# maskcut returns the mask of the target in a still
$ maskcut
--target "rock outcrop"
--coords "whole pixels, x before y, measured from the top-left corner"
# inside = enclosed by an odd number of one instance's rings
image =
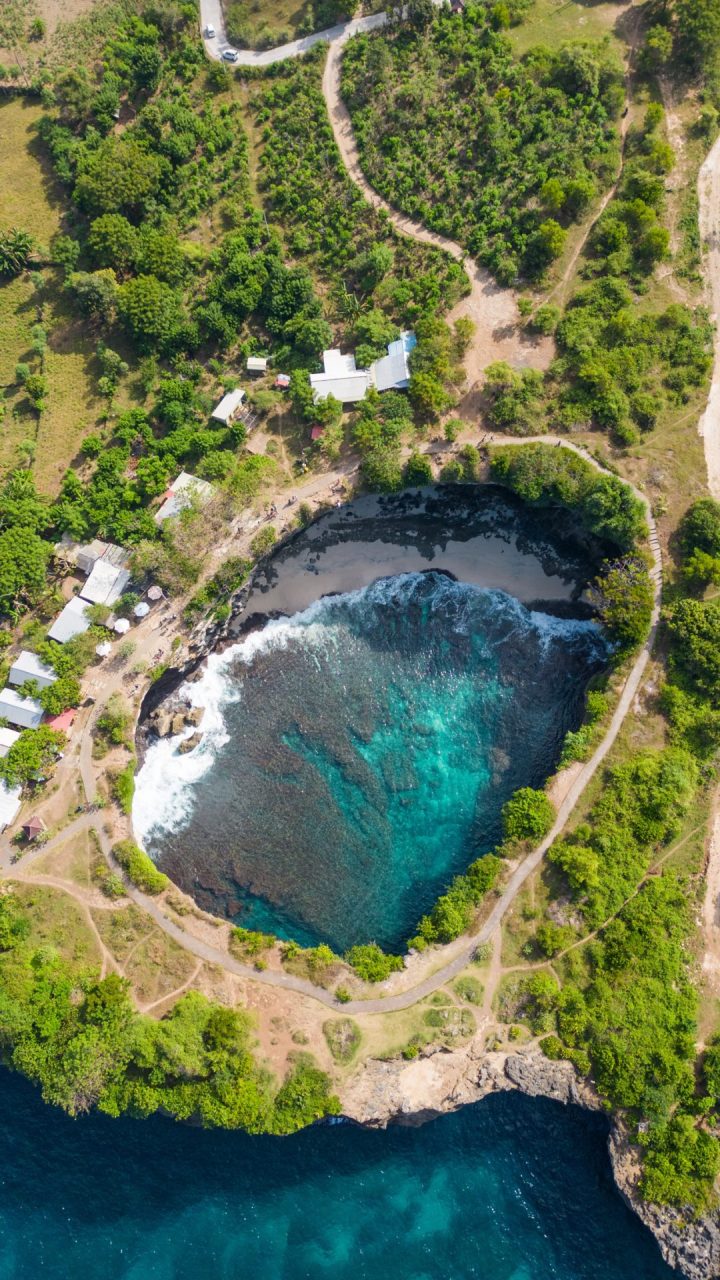
[[[343,1113],[364,1126],[382,1128],[391,1123],[417,1125],[497,1092],[516,1089],[532,1097],[546,1097],[565,1104],[573,1103],[597,1111],[603,1105],[591,1085],[578,1077],[570,1062],[548,1060],[536,1047],[512,1052],[484,1050],[482,1033],[457,1051],[439,1049],[412,1060],[368,1061],[349,1081],[342,1095]],[[608,1140],[609,1153],[618,1191],[655,1237],[666,1262],[691,1280],[715,1280],[720,1274],[720,1214],[695,1220],[670,1207],[648,1204],[639,1196],[640,1165],[638,1149],[630,1141],[621,1120],[614,1120]]]

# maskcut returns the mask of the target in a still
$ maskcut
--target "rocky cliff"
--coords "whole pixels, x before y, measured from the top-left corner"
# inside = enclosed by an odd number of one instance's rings
[[[349,1081],[342,1093],[343,1114],[368,1127],[385,1127],[390,1123],[416,1125],[481,1099],[494,1092],[516,1089],[532,1097],[543,1096],[565,1104],[572,1103],[597,1111],[603,1107],[591,1084],[579,1078],[569,1061],[549,1061],[539,1050],[487,1052],[478,1038],[458,1050],[441,1050],[411,1061],[368,1061]],[[622,1121],[614,1120],[611,1126],[608,1144],[615,1180],[621,1195],[656,1238],[665,1260],[690,1280],[713,1280],[720,1275],[720,1214],[693,1221],[675,1209],[645,1203],[638,1195],[640,1168],[638,1150],[629,1141]]]

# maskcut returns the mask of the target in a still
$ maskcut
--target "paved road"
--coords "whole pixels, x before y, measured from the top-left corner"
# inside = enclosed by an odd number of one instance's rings
[[[266,66],[294,57],[301,56],[320,43],[331,43],[349,38],[355,34],[385,26],[389,19],[387,12],[351,20],[272,49],[261,51],[237,50],[238,58],[234,65],[253,66]],[[200,0],[200,14],[204,45],[208,57],[213,60],[221,60],[224,51],[233,47],[227,37],[221,0]],[[217,32],[215,38],[207,38],[205,33],[209,25]],[[442,0],[433,0],[438,4]]]

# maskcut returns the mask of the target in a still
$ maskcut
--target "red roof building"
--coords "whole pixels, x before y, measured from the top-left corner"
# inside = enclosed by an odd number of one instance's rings
[[[73,722],[76,713],[75,709],[70,708],[47,722],[49,728],[66,733],[67,733]]]
[[[322,437],[324,433],[324,426],[317,425],[312,427],[311,432],[311,440],[316,441]]]

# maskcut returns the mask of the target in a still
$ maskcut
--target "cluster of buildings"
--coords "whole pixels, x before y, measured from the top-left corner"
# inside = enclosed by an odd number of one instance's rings
[[[323,352],[323,372],[310,375],[310,381],[316,403],[331,395],[342,404],[356,403],[364,399],[369,389],[373,387],[379,391],[408,389],[410,378],[409,358],[418,341],[411,331],[402,331],[400,338],[388,344],[388,354],[370,365],[368,369],[357,369],[354,354],[344,354],[338,349],[330,349]]]

